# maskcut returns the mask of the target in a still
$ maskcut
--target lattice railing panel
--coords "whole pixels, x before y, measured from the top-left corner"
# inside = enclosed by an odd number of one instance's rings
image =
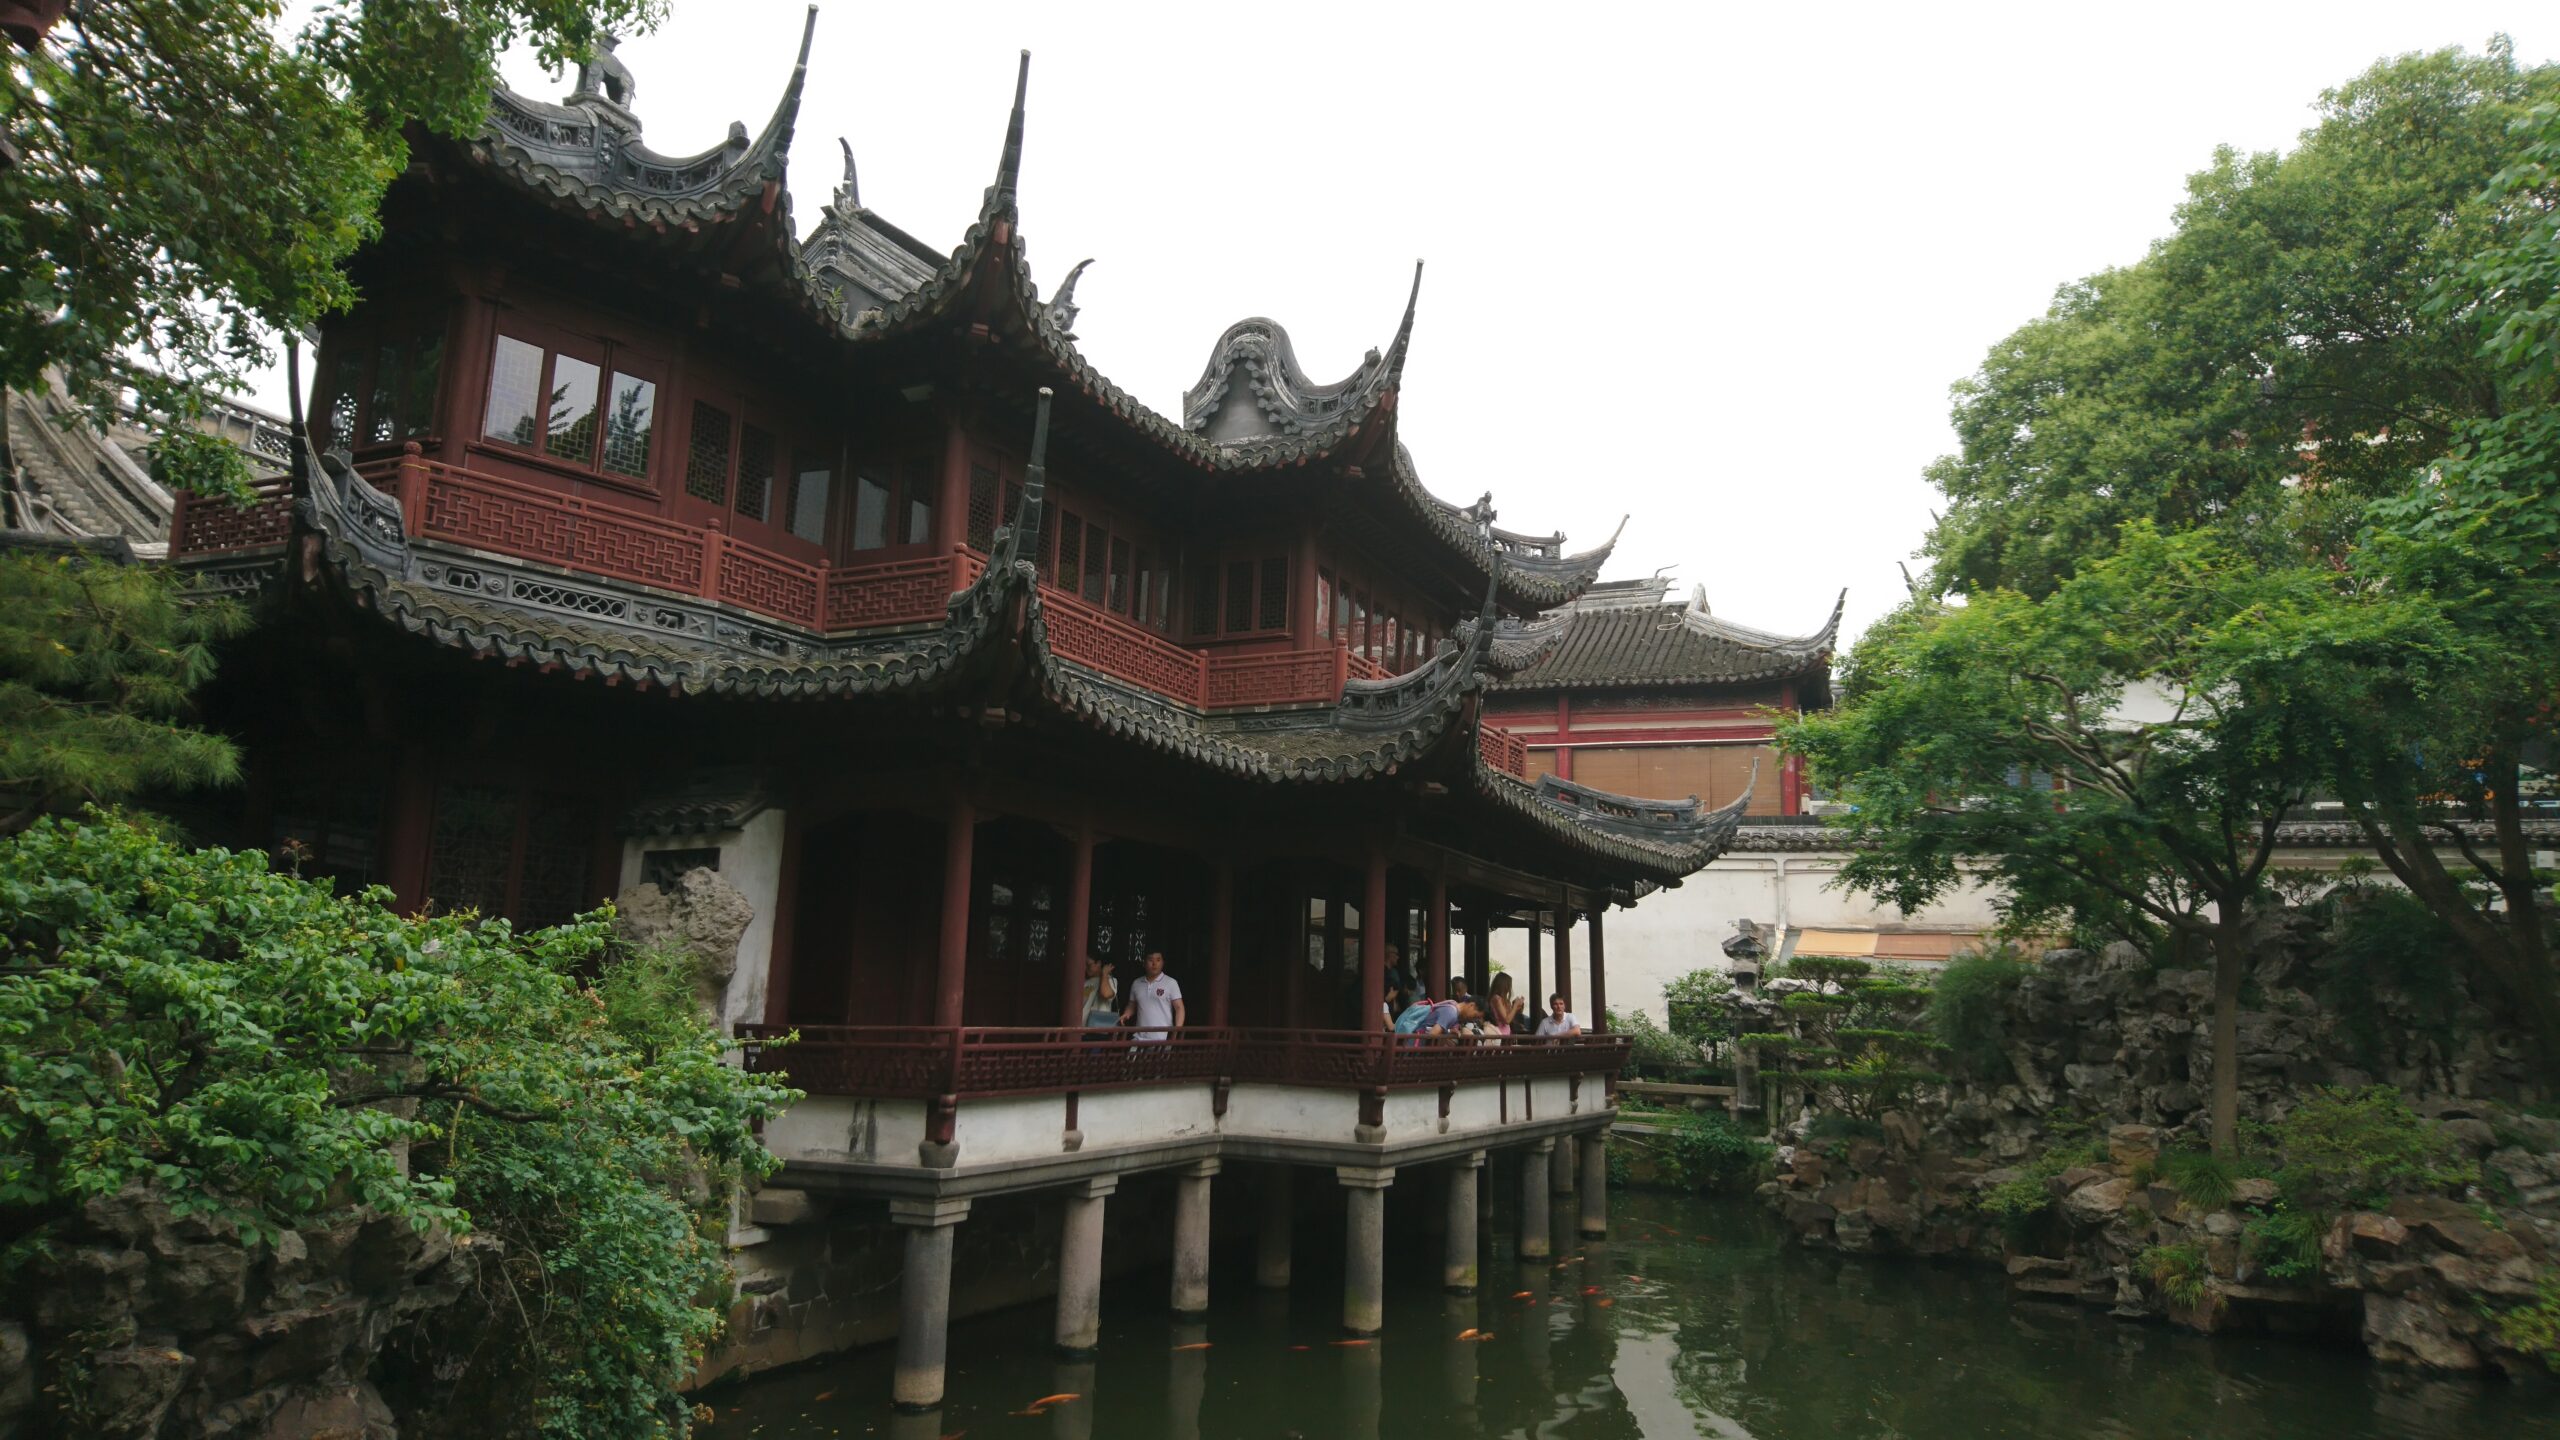
[[[1300,703],[1338,699],[1339,692],[1335,649],[1324,649],[1209,658],[1204,673],[1204,706],[1211,708]]]
[[[950,595],[967,588],[983,570],[983,562],[964,553],[874,564],[831,571],[827,576],[824,627],[830,630],[857,629],[940,620],[946,615]]]
[[[719,541],[721,552],[718,593],[714,598],[764,614],[814,628],[820,624],[820,598],[827,582],[824,570],[723,536]]]
[[[1044,583],[1041,593],[1051,647],[1061,656],[1193,706],[1202,705],[1205,657],[1075,599]]]
[[[1523,778],[1528,778],[1527,747],[1525,741],[1515,733],[1488,722],[1481,725],[1479,733],[1479,751],[1488,767]]]
[[[1383,680],[1392,678],[1391,672],[1384,666],[1358,652],[1348,652],[1348,678],[1367,680]]]
[[[549,495],[438,465],[429,467],[423,532],[426,536],[700,595],[706,536],[698,530],[566,497]]]
[[[253,483],[254,498],[245,503],[182,492],[177,498],[172,521],[170,554],[174,558],[280,545],[290,536],[291,504],[288,479],[279,476]]]

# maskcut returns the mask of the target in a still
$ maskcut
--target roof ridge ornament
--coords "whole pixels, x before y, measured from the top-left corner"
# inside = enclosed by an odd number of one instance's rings
[[[1016,218],[1018,205],[1018,184],[1024,134],[1028,71],[1032,53],[1026,48],[1020,52],[1016,89],[994,186],[990,187],[986,207],[988,218]]]
[[[1037,393],[1034,428],[1018,504],[1015,513],[993,539],[989,563],[989,572],[1012,569],[1020,560],[1021,547],[1027,535],[1036,546],[1042,523],[1046,484],[1045,461],[1054,391],[1045,385]]]
[[[576,81],[565,103],[570,106],[594,111],[598,120],[634,138],[640,136],[642,125],[636,113],[637,82],[630,68],[615,52],[621,37],[609,30],[599,32],[593,56],[579,63]]]
[[[855,156],[847,137],[838,136],[843,156],[842,177],[834,193],[833,202],[838,208],[848,210],[859,209],[858,176]]]
[[[1076,263],[1070,270],[1055,296],[1045,307],[1046,314],[1061,335],[1070,340],[1074,339],[1073,327],[1080,312],[1074,298],[1078,282],[1082,274],[1094,261],[1089,257]]]

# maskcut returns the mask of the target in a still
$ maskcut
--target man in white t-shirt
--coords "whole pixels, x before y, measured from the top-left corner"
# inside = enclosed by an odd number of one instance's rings
[[[1127,986],[1128,1000],[1122,1015],[1124,1023],[1133,1023],[1139,1027],[1133,1038],[1143,1042],[1160,1042],[1169,1039],[1169,1032],[1185,1025],[1186,1014],[1180,983],[1164,973],[1165,956],[1159,951],[1151,951],[1144,958],[1144,973]]]
[[[1559,993],[1550,996],[1550,1013],[1542,1018],[1536,1028],[1536,1036],[1543,1037],[1573,1036],[1583,1033],[1579,1019],[1568,1011],[1564,997]]]

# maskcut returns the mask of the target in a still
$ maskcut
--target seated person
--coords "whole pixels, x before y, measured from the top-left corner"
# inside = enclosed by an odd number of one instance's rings
[[[1390,1027],[1397,1035],[1411,1035],[1429,1032],[1424,1029],[1434,1018],[1435,1004],[1427,997],[1418,997],[1411,1003],[1398,1010]]]
[[[1540,1037],[1555,1037],[1579,1035],[1583,1033],[1582,1023],[1567,1009],[1564,997],[1559,993],[1550,996],[1549,1013],[1539,1021],[1535,1034]]]

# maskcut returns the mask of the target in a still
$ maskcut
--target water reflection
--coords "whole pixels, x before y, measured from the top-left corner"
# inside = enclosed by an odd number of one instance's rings
[[[1254,1290],[1249,1249],[1217,1273],[1208,1321],[1177,1324],[1164,1313],[1161,1275],[1117,1279],[1108,1287],[1099,1359],[1073,1365],[1048,1360],[1045,1305],[955,1326],[950,1399],[937,1417],[888,1414],[888,1353],[870,1352],[713,1394],[712,1440],[730,1436],[1009,1440],[1176,1437],[1239,1440],[1510,1437],[1573,1440],[1848,1440],[2152,1439],[2172,1435],[2234,1440],[2560,1440],[2560,1414],[2547,1393],[2480,1382],[2420,1382],[2369,1369],[2355,1354],[2297,1341],[2194,1338],[2069,1307],[2013,1306],[1993,1273],[1855,1261],[1783,1250],[1749,1207],[1638,1193],[1614,1198],[1613,1233],[1605,1243],[1558,1235],[1554,1258],[1523,1262],[1513,1252],[1512,1205],[1500,1205],[1475,1297],[1446,1297],[1418,1210],[1391,1245],[1387,1327],[1374,1344],[1339,1345],[1339,1282],[1323,1283],[1339,1259],[1310,1243],[1293,1292]]]

